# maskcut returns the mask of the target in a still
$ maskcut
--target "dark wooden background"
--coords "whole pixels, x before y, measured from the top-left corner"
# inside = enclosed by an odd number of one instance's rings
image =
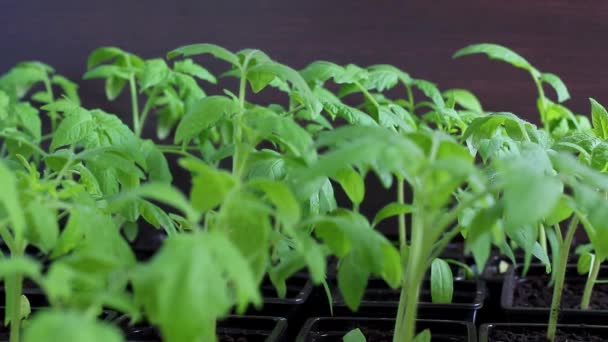
[[[19,61],[35,59],[47,62],[72,79],[79,79],[84,71],[86,57],[91,50],[101,45],[116,45],[146,57],[161,56],[174,47],[195,42],[213,42],[231,49],[253,47],[262,49],[278,60],[298,68],[316,59],[325,59],[340,63],[352,62],[364,65],[374,63],[389,63],[397,65],[415,76],[435,81],[441,88],[456,87],[469,88],[479,95],[487,109],[512,111],[531,119],[536,120],[533,84],[525,72],[479,57],[451,60],[452,53],[467,44],[479,42],[494,42],[507,45],[520,53],[540,69],[560,75],[569,87],[574,98],[567,104],[579,113],[588,113],[588,96],[608,104],[608,0],[522,0],[500,1],[465,0],[309,0],[303,1],[281,0],[172,0],[115,0],[93,1],[71,0],[0,0],[0,73]],[[82,82],[81,91],[85,101],[96,105],[103,101],[103,87],[94,82]]]

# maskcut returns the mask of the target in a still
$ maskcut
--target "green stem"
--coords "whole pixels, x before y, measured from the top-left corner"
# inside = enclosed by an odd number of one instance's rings
[[[52,86],[46,70],[44,70],[45,74],[44,83],[45,89],[48,93],[50,102],[48,103],[53,103],[54,101],[54,96]],[[51,119],[51,132],[54,132],[56,128],[57,124],[57,113],[53,111],[49,112],[50,113],[48,114]]]
[[[23,275],[17,272],[11,280],[13,283],[13,289],[14,289],[12,298],[6,298],[6,300],[11,302],[12,305],[10,314],[10,335],[9,342],[20,342],[21,322],[21,299]],[[12,256],[17,257],[23,256],[25,249],[25,245],[22,239],[16,236],[14,243],[15,249],[10,250]]]
[[[546,120],[545,115],[546,98],[544,92],[541,81],[537,79],[538,78],[533,75],[535,74],[531,74],[532,77],[536,86],[539,95],[540,105],[540,112],[541,120],[543,124],[543,128],[546,130],[548,129]]]
[[[11,317],[10,328],[10,342],[20,342],[21,318],[21,303],[22,281],[22,275],[19,274],[14,276],[13,280],[14,282],[14,296],[12,300],[13,304],[12,305]]]
[[[549,252],[547,245],[547,240],[545,228],[543,224],[541,224],[539,228],[539,242],[542,248],[548,256]]]
[[[410,113],[413,115],[415,115],[415,106],[413,93],[412,88],[409,84],[405,83],[404,84],[406,88],[408,99],[408,101],[410,105]]]
[[[586,282],[580,306],[582,310],[588,310],[593,289],[598,277],[601,263],[602,259],[597,255],[593,258],[592,267]]]
[[[141,130],[139,120],[139,112],[138,97],[135,80],[135,72],[131,71],[129,77],[129,81],[131,100],[132,111],[133,123],[133,129],[136,133]],[[127,55],[127,64],[129,68],[132,68],[131,57]]]
[[[398,217],[399,242],[401,249],[405,247],[407,242],[407,235],[405,219],[405,214],[401,213]],[[404,196],[404,181],[402,177],[399,177],[397,183],[397,199],[398,203],[402,205],[405,203]]]
[[[139,125],[140,126],[136,127],[136,132],[135,132],[138,137],[142,137],[141,136],[147,117],[158,94],[158,87],[155,87],[147,101],[142,111],[141,116],[139,120]]]
[[[415,331],[417,312],[417,307],[422,277],[419,270],[425,271],[425,268],[419,266],[425,264],[423,257],[424,243],[422,240],[422,231],[415,231],[419,228],[425,228],[414,224],[412,234],[412,243],[409,251],[404,283],[401,289],[400,299],[396,324],[395,330],[392,342],[412,341],[415,335]]]
[[[367,89],[359,82],[357,80],[354,84],[364,95],[373,105],[376,109],[377,109],[378,113],[377,117],[375,119],[378,123],[379,121],[379,115],[380,105]]]
[[[398,311],[393,339],[393,342],[412,341],[415,333],[415,326],[420,288],[422,279],[426,270],[420,266],[425,263],[423,259],[423,254],[426,249],[424,241],[425,225],[423,220],[424,214],[421,201],[414,196],[414,204],[417,210],[412,217],[412,223],[411,242],[405,267],[404,278],[401,289]]]
[[[547,333],[547,338],[550,342],[554,342],[556,334],[557,324],[560,308],[562,293],[564,284],[568,258],[571,244],[579,221],[578,215],[572,218],[572,219],[568,227],[563,243],[560,247],[560,253],[559,264],[555,266],[554,271],[556,274],[554,287]]]
[[[246,72],[242,71],[240,80],[239,91],[239,104],[241,108],[241,113],[237,114],[233,122],[234,128],[234,141],[235,149],[232,168],[232,173],[240,178],[244,161],[245,157],[244,156],[245,151],[243,150],[242,141],[241,115],[245,108],[246,84]],[[242,67],[245,68],[246,66]]]

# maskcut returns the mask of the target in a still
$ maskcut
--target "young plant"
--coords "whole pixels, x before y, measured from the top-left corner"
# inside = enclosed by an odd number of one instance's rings
[[[573,130],[580,131],[584,131],[590,129],[590,124],[588,119],[582,115],[577,115],[561,104],[569,99],[570,95],[565,85],[559,77],[555,74],[542,72],[530,64],[526,59],[515,52],[505,47],[495,44],[484,43],[480,44],[474,44],[464,48],[456,52],[453,57],[454,58],[475,54],[485,54],[491,59],[496,59],[528,72],[534,81],[538,93],[537,106],[544,129],[551,133],[554,136],[562,136]],[[557,103],[549,99],[546,95],[544,89],[544,84],[547,84],[553,88],[557,96]]]
[[[402,289],[393,341],[413,340],[419,291],[425,275],[433,263],[433,273],[447,273],[443,263],[435,261],[445,246],[461,231],[462,227],[454,226],[463,210],[481,204],[493,191],[487,185],[468,151],[456,141],[439,132],[422,132],[403,135],[381,128],[350,126],[321,134],[317,142],[318,147],[326,151],[301,177],[300,183],[324,177],[336,178],[347,169],[352,168],[364,174],[371,169],[377,174],[403,178],[413,189],[413,202],[409,204],[389,204],[392,215],[406,213],[412,216],[411,243],[400,245],[402,264],[394,271],[401,276],[390,278],[390,286],[400,285]],[[331,246],[334,253],[343,259],[339,266],[338,280],[340,289],[349,307],[356,310],[363,295],[368,276],[372,273],[385,274],[386,270],[374,264],[363,267],[366,263],[361,260],[351,260],[339,246]],[[440,287],[449,292],[450,285],[443,285],[452,278],[446,276]],[[461,190],[456,204],[452,193]],[[447,299],[450,293],[445,292],[443,297]],[[394,279],[403,279],[395,284]]]

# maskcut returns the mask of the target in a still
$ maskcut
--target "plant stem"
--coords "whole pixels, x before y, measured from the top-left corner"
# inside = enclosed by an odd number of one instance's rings
[[[10,342],[20,342],[21,318],[21,303],[22,281],[22,274],[16,274],[13,279],[14,292],[14,296],[12,300],[13,304],[12,306],[10,328]]]
[[[50,102],[48,103],[53,103],[54,101],[54,96],[52,86],[49,77],[48,73],[44,70],[45,74],[44,83],[45,89],[48,93]],[[51,119],[51,132],[54,132],[56,128],[57,124],[57,113],[53,111],[49,112],[50,113],[48,114]]]
[[[571,220],[563,242],[560,247],[560,253],[559,264],[555,265],[554,271],[556,274],[554,287],[547,333],[547,339],[551,342],[555,340],[557,324],[560,308],[562,293],[565,280],[566,269],[570,248],[579,220],[578,216],[574,216]]]
[[[405,85],[408,97],[408,101],[410,105],[410,114],[415,115],[415,106],[413,93],[412,88],[410,85],[404,82],[404,86]]]
[[[416,209],[415,213],[412,217],[412,223],[411,242],[404,273],[405,277],[402,285],[395,329],[392,342],[412,341],[414,336],[418,302],[421,282],[423,276],[426,271],[426,267],[420,266],[425,264],[424,253],[426,249],[424,240],[425,226],[423,219],[424,215],[423,209],[419,200],[414,196],[414,205]]]
[[[401,213],[398,217],[399,242],[401,249],[405,247],[407,242],[407,234],[405,220],[405,214]],[[404,200],[404,181],[402,177],[398,177],[397,184],[397,200],[399,204],[403,205],[405,201]]]
[[[241,113],[237,114],[233,123],[234,127],[234,139],[235,149],[233,161],[232,170],[233,175],[238,175],[240,179],[240,174],[242,170],[242,166],[241,163],[244,163],[244,159],[242,147],[241,145],[242,141],[241,119],[241,115],[245,108],[246,82],[246,73],[244,70],[247,66],[243,66],[243,70],[241,75],[239,89],[239,104],[241,108]]]
[[[129,82],[131,99],[132,112],[133,122],[133,131],[138,132],[141,130],[139,120],[139,112],[138,97],[135,80],[135,72],[131,71],[129,78]],[[131,57],[127,55],[127,63],[129,68],[132,68]]]
[[[535,74],[531,74],[532,77],[535,83],[537,90],[539,94],[540,106],[540,112],[541,120],[543,124],[545,130],[547,130],[548,129],[546,120],[545,115],[545,108],[546,98],[545,96],[543,87],[541,82],[533,75]]]
[[[376,100],[369,92],[360,82],[356,81],[354,84],[374,106],[377,110],[378,111],[377,115],[375,119],[378,123],[379,121],[379,116],[380,106],[378,102]]]
[[[145,105],[142,111],[141,116],[139,120],[138,127],[134,127],[136,128],[135,134],[136,132],[137,137],[141,137],[141,134],[145,125],[146,120],[150,110],[158,94],[158,87],[156,87],[152,92]]]
[[[21,318],[21,299],[23,275],[17,272],[10,281],[13,283],[13,289],[12,298],[6,298],[7,303],[12,303],[11,312],[5,314],[10,314],[10,333],[9,342],[20,342]],[[11,256],[15,257],[19,257],[23,256],[25,249],[25,245],[22,238],[17,237],[16,235],[14,243],[14,249],[10,250]]]
[[[593,289],[598,277],[600,268],[601,262],[603,258],[601,258],[596,254],[593,259],[592,266],[588,277],[585,286],[580,306],[582,310],[588,310]]]

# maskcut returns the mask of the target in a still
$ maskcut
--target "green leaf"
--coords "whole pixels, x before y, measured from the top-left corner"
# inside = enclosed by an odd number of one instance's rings
[[[149,88],[157,85],[163,82],[169,78],[171,71],[164,60],[159,58],[146,61],[141,75],[140,85],[142,91]]]
[[[338,271],[338,286],[346,304],[351,310],[356,311],[358,308],[363,297],[370,273],[366,270],[358,265],[353,253],[348,255],[342,259]]]
[[[331,78],[335,78],[344,73],[344,68],[334,63],[325,61],[315,61],[304,68],[300,73],[305,81],[313,86],[315,84],[320,85],[324,83]]]
[[[126,52],[116,47],[101,47],[94,50],[89,56],[87,62],[87,69],[90,69],[100,64],[111,60],[117,57],[126,55]]]
[[[565,84],[563,82],[557,75],[549,73],[542,73],[541,76],[541,81],[547,83],[552,86],[555,91],[556,91],[557,97],[558,102],[563,102],[569,99],[570,95]]]
[[[71,209],[69,218],[63,230],[62,230],[51,254],[51,258],[56,258],[65,254],[72,250],[84,239],[85,233],[83,227],[85,226],[87,219],[87,212],[76,206],[72,211]]]
[[[147,183],[135,189],[124,192],[110,199],[109,200],[110,204],[117,206],[128,202],[137,196],[149,199],[172,206],[185,214],[190,221],[195,222],[200,218],[200,214],[190,205],[190,203],[182,193],[175,188],[168,184],[160,183]]]
[[[230,191],[237,183],[234,177],[230,173],[223,170],[215,169],[207,165],[201,161],[193,158],[180,159],[180,165],[191,172],[195,175],[192,180],[192,186],[190,192],[190,198],[193,207],[202,212],[205,212],[221,204]]]
[[[94,128],[93,118],[89,112],[85,110],[79,110],[62,120],[54,134],[51,144],[51,149],[54,150],[58,147],[74,144],[81,141],[90,135]]]
[[[148,179],[154,182],[158,182],[170,184],[173,178],[168,162],[165,156],[151,140],[146,140],[142,145],[143,150],[142,154],[146,155],[145,156],[145,160],[146,168],[145,168],[149,175]]]
[[[365,342],[367,341],[365,337],[359,328],[350,331],[342,338],[343,342]]]
[[[120,342],[124,340],[118,328],[107,323],[103,323],[90,318],[76,311],[72,312],[68,311],[64,312],[56,310],[43,310],[36,314],[29,320],[24,331],[23,342],[57,341],[72,342]]]
[[[491,252],[492,236],[492,229],[496,224],[502,214],[501,208],[497,205],[491,207],[479,209],[467,227],[466,246],[467,250],[471,250],[478,269],[483,270]]]
[[[179,72],[193,76],[211,83],[216,85],[217,80],[208,70],[198,64],[194,63],[192,59],[187,59],[175,62],[174,67],[175,72]]]
[[[79,85],[76,83],[60,75],[54,75],[51,80],[53,84],[58,85],[63,91],[63,92],[67,98],[77,104],[80,104],[80,99],[78,95],[78,91]]]
[[[483,110],[479,101],[475,95],[471,92],[465,89],[450,89],[443,92],[443,96],[445,100],[453,99],[458,105],[467,110],[470,110],[475,112],[482,113]]]
[[[233,65],[237,66],[240,64],[237,56],[231,52],[217,45],[211,44],[193,44],[180,47],[171,51],[167,55],[167,59],[172,59],[180,55],[186,57],[203,54],[211,54],[216,58],[221,59]]]
[[[216,337],[214,333],[216,321],[228,315],[235,304],[238,312],[243,312],[249,303],[259,306],[261,299],[255,278],[245,256],[241,254],[222,232],[198,232],[191,234],[176,234],[167,238],[161,249],[150,262],[139,266],[133,274],[133,286],[136,303],[141,306],[149,322],[160,328],[163,341],[173,342],[190,341],[213,341]],[[204,305],[190,305],[194,302],[206,303]]]
[[[150,202],[142,200],[140,204],[140,211],[142,216],[147,222],[151,224],[156,228],[162,228],[169,233],[173,233],[176,232],[175,225],[168,214],[163,210],[159,207]]]
[[[546,152],[536,145],[527,145],[520,156],[506,159],[500,162],[500,168],[504,184],[505,221],[508,227],[517,228],[529,224],[534,224],[551,214],[558,203],[563,191],[563,185],[557,177],[552,175],[553,169]],[[520,194],[528,194],[523,196]]]
[[[604,107],[596,101],[590,97],[591,107],[591,111],[593,130],[596,136],[603,140],[608,139],[608,113]]]
[[[352,168],[345,168],[340,171],[333,177],[341,186],[353,204],[359,205],[363,201],[365,193],[365,186],[363,178],[359,173]]]
[[[590,270],[593,264],[595,257],[595,255],[591,253],[587,252],[583,253],[579,257],[577,264],[577,271],[579,275],[583,275],[589,273]]]
[[[424,330],[415,336],[413,342],[431,342],[431,333],[429,329],[426,329]]]
[[[413,212],[413,207],[410,205],[393,202],[388,204],[381,209],[375,216],[372,222],[372,226],[375,226],[382,221],[388,218],[393,217],[398,215],[407,214]]]
[[[267,62],[269,63],[258,64],[247,70],[251,72],[268,73],[273,74],[283,81],[291,83],[301,98],[304,105],[306,105],[311,114],[311,117],[316,117],[323,107],[314,96],[307,84],[299,73],[287,66],[274,62]]]
[[[413,85],[417,88],[426,96],[431,99],[436,106],[440,109],[445,108],[445,103],[441,94],[439,90],[436,85],[428,81],[418,79],[413,81]]]
[[[451,269],[449,265],[446,261],[437,258],[432,261],[431,268],[431,274],[430,278],[431,286],[431,295],[433,303],[447,304],[452,302],[453,292],[454,292],[453,285],[453,277]]]
[[[260,139],[266,139],[281,145],[286,150],[290,152],[297,157],[303,158],[307,162],[311,161],[315,155],[313,141],[309,133],[296,122],[292,118],[280,116],[270,110],[263,108],[254,108],[243,113],[242,119],[243,125],[250,129],[251,140],[256,142]]]
[[[4,212],[7,214],[12,231],[15,239],[21,239],[26,231],[26,219],[20,203],[19,194],[17,187],[17,180],[15,176],[7,166],[2,162],[0,162],[0,190],[0,203],[4,208]]]
[[[260,179],[250,181],[248,185],[261,190],[265,193],[270,202],[276,207],[279,217],[289,225],[294,225],[299,222],[301,213],[299,205],[291,191],[284,183],[276,181]]]
[[[499,60],[510,64],[518,68],[524,69],[529,71],[533,69],[529,62],[521,56],[508,48],[495,44],[485,43],[480,44],[474,44],[457,51],[452,57],[455,58],[473,54],[485,54],[491,59]]]
[[[57,222],[56,212],[35,199],[28,204],[28,228],[26,232],[26,238],[43,252],[47,253],[54,248],[59,236],[59,228]]]
[[[192,139],[204,130],[214,126],[218,121],[239,111],[240,109],[237,103],[231,99],[223,96],[209,96],[196,101],[190,108],[177,127],[174,141],[177,143]]]

